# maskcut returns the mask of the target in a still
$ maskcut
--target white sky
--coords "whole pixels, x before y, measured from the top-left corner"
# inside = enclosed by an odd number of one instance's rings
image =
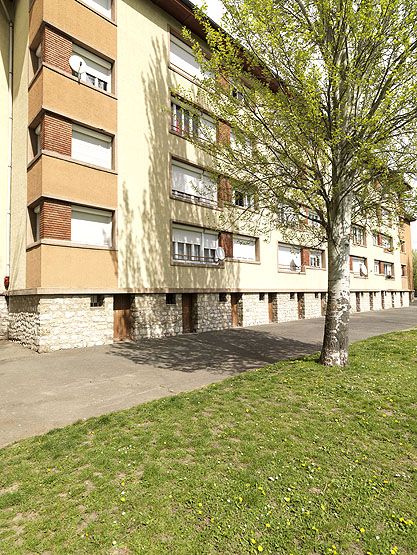
[[[204,2],[204,0],[194,0],[195,5],[201,5],[204,3],[207,5],[207,11],[209,16],[216,22],[220,23],[221,18],[223,9],[221,0],[207,0]],[[412,248],[417,250],[417,222],[411,222]]]

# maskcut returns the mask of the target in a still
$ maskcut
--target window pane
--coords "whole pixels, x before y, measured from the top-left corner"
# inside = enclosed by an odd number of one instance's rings
[[[90,212],[79,210],[76,208],[72,208],[71,225],[71,241],[77,243],[101,246],[111,246],[112,242],[112,214],[109,212]]]
[[[175,36],[171,35],[170,48],[170,63],[191,76],[201,78],[202,74],[200,66],[195,59],[194,54],[191,48]]]

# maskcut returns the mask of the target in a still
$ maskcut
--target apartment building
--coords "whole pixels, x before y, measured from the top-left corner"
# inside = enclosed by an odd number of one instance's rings
[[[253,199],[237,190],[232,193],[222,178],[216,183],[207,171],[210,161],[183,136],[191,130],[198,133],[186,105],[171,92],[179,87],[195,87],[193,80],[200,70],[189,46],[182,40],[181,27],[186,24],[199,39],[205,39],[187,0],[0,0],[0,166],[0,264],[4,278],[4,290],[0,295],[0,334],[38,351],[106,344],[115,340],[144,338],[317,317],[325,311],[327,280],[325,249],[313,249],[284,241],[277,231],[266,237],[255,237],[245,228],[221,229],[222,206],[225,199],[240,209],[250,207]],[[388,217],[381,219],[381,229],[373,236],[360,226],[353,227],[351,255],[351,311],[378,310],[409,305],[412,282],[410,222],[404,222],[401,240],[393,234]],[[220,131],[208,113],[202,124],[215,135]]]

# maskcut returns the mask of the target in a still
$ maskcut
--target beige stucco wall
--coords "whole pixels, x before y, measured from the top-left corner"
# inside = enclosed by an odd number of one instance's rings
[[[14,46],[13,109],[13,157],[11,219],[11,270],[10,274],[11,282],[11,289],[17,289],[24,288],[26,284],[26,236],[27,214],[26,204],[27,162],[27,126],[28,104],[28,37],[29,21],[28,2],[21,1],[16,4],[15,21]]]
[[[196,225],[215,226],[221,212],[170,198],[170,155],[203,165],[205,160],[187,141],[169,133],[170,88],[181,86],[190,87],[190,82],[168,67],[169,45],[169,25],[181,29],[178,23],[148,0],[124,0],[118,3],[118,53],[135,52],[134,56],[119,55],[117,64],[118,76],[118,131],[119,215],[119,287],[145,288],[214,289],[220,288],[263,291],[292,290],[314,291],[327,289],[327,272],[322,270],[307,269],[305,274],[297,275],[278,271],[277,257],[278,233],[262,239],[260,246],[260,264],[226,262],[223,268],[176,266],[171,265],[170,229],[172,220]],[[352,254],[368,258],[369,275],[367,279],[352,276],[352,290],[394,289],[402,287],[399,252],[385,254],[380,247],[372,247],[372,237],[370,233],[367,240],[368,248],[352,247]],[[395,280],[389,280],[373,274],[373,258],[395,262]]]
[[[8,22],[0,4],[0,123],[0,221],[0,290],[3,290],[3,278],[6,274],[6,253],[7,219],[6,215],[7,211],[7,201],[8,165],[9,123],[8,74],[8,53],[9,49],[8,44]]]

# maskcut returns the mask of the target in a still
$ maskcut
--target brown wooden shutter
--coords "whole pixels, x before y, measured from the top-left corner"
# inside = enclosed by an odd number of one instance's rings
[[[350,271],[353,271],[353,258],[351,255],[349,258]]]
[[[384,274],[384,262],[380,261],[379,262],[379,272],[380,274]]]

